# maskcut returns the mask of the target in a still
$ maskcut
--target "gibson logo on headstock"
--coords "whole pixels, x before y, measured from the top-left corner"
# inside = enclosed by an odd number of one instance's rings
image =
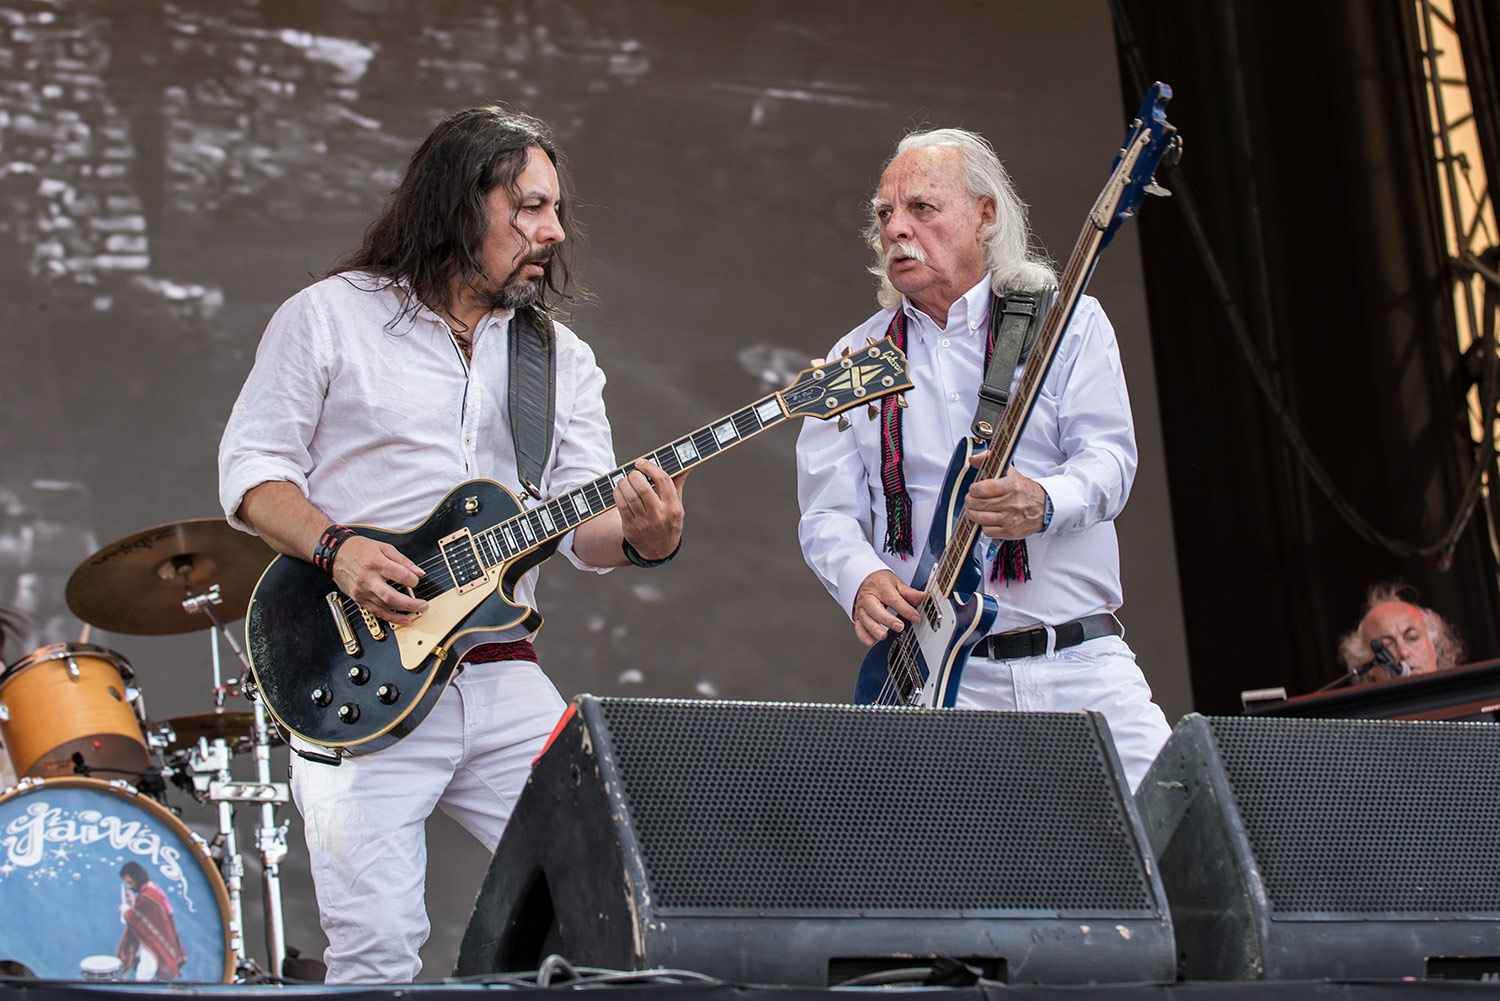
[[[808,378],[785,392],[783,398],[790,412],[810,414],[822,413],[832,413],[871,398],[880,391],[895,385],[896,374],[903,371],[904,363],[901,353],[885,341],[881,346],[873,346],[820,368],[822,378]]]

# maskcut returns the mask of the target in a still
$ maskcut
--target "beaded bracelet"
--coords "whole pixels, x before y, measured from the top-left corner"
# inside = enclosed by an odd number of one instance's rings
[[[312,555],[312,563],[318,569],[331,576],[335,557],[338,550],[345,541],[356,534],[353,530],[341,525],[334,524],[325,529]]]
[[[668,556],[657,560],[649,560],[642,556],[628,540],[622,538],[622,551],[629,562],[637,567],[648,568],[660,566],[672,560],[681,549],[681,536],[678,545]]]

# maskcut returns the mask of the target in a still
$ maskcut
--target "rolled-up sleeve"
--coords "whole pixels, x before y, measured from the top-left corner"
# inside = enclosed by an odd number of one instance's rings
[[[218,450],[220,503],[231,526],[253,534],[253,529],[236,516],[247,492],[259,484],[274,481],[292,482],[307,496],[309,474],[314,466],[309,447],[319,422],[332,372],[333,355],[328,324],[315,299],[304,291],[286,301],[269,322],[256,353],[254,364],[233,406]]]

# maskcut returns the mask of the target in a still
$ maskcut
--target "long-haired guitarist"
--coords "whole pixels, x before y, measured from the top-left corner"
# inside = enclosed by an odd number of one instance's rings
[[[410,530],[456,485],[480,477],[548,499],[616,469],[602,392],[604,378],[589,347],[550,313],[570,293],[568,176],[550,129],[537,119],[491,105],[459,112],[442,121],[414,154],[401,182],[360,246],[328,276],[288,299],[270,321],[227,425],[220,451],[221,503],[232,525],[261,535],[283,555],[309,561],[378,622],[407,625],[429,605],[410,591],[426,571],[391,545],[342,526],[359,524]],[[475,647],[421,725],[397,744],[329,766],[297,760],[292,777],[293,796],[304,819],[331,983],[409,983],[420,970],[418,950],[430,930],[424,904],[425,820],[439,806],[493,852],[530,767],[565,706],[527,640]],[[683,524],[680,480],[643,461],[614,487],[615,508],[586,521],[562,539],[561,551],[576,567],[600,572],[625,563],[660,565],[677,552]],[[522,482],[507,394],[510,339],[551,337],[555,351],[551,445],[537,483]],[[516,601],[534,606],[535,568],[516,585]]]
[[[835,344],[830,356],[893,333],[907,352],[912,382],[905,408],[888,401],[874,420],[856,420],[846,434],[822,422],[806,421],[798,442],[799,535],[806,561],[852,620],[858,637],[868,648],[917,623],[924,590],[910,586],[939,508],[948,458],[970,429],[993,340],[991,320],[996,294],[1057,284],[1052,268],[1032,250],[1026,211],[988,141],[970,131],[939,129],[906,135],[885,167],[871,205],[866,237],[875,252],[881,310]],[[999,616],[970,652],[955,705],[968,708],[1104,712],[1132,788],[1171,733],[1114,615],[1122,601],[1115,519],[1126,504],[1137,462],[1132,417],[1113,329],[1098,302],[1084,296],[1063,335],[1007,476],[978,480],[960,501],[983,533],[977,547],[984,591],[998,602]]]

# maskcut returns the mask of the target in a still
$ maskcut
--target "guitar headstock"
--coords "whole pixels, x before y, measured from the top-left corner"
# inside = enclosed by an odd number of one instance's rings
[[[1166,120],[1165,108],[1172,95],[1170,86],[1157,81],[1152,86],[1131,126],[1125,143],[1113,162],[1111,177],[1090,214],[1092,224],[1102,231],[1101,247],[1107,243],[1121,223],[1136,213],[1146,195],[1170,195],[1169,191],[1157,184],[1153,175],[1164,159],[1170,164],[1175,163],[1181,152],[1182,142],[1175,127]]]
[[[888,337],[801,371],[792,383],[776,394],[789,418],[796,416],[827,418],[864,403],[912,388],[905,355]]]

